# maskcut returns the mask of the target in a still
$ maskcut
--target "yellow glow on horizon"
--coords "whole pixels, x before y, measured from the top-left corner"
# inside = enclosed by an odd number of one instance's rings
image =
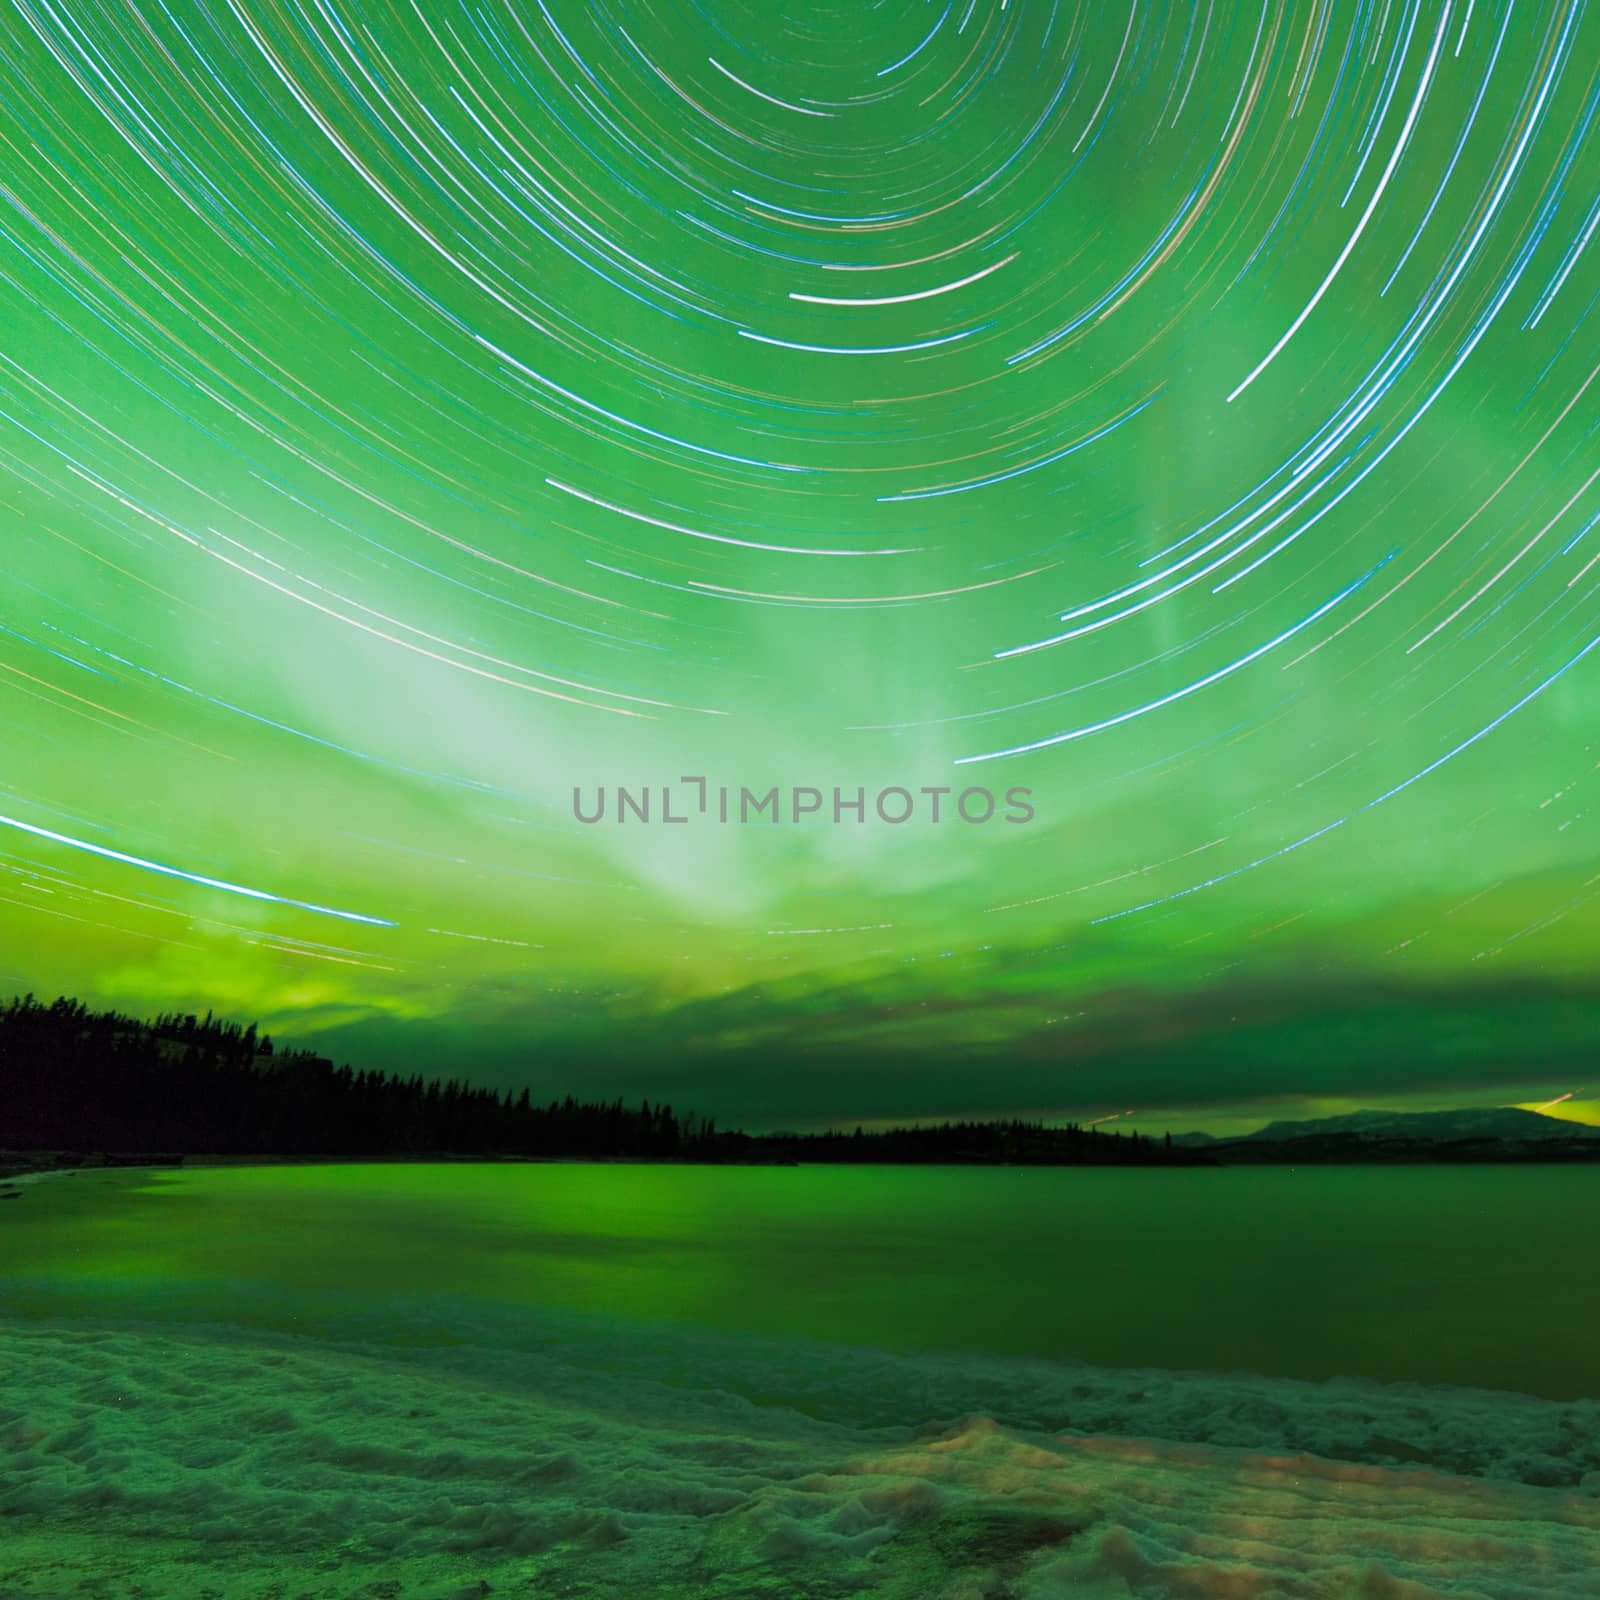
[[[1553,1101],[1520,1103],[1514,1108],[1534,1111],[1554,1118],[1592,1126],[1600,1126],[1600,1099],[1580,1099],[1568,1096]]]

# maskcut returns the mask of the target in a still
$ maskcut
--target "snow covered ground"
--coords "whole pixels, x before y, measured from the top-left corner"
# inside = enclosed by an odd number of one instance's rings
[[[129,1290],[115,1316],[0,1319],[0,1597],[172,1596],[174,1600],[434,1600],[487,1593],[538,1596],[828,1597],[861,1594],[919,1600],[1160,1597],[1164,1600],[1405,1600],[1600,1596],[1600,1407],[1459,1389],[1102,1370],[1049,1363],[872,1351],[437,1299],[400,1304],[261,1301],[260,1315],[208,1323],[204,1306]]]

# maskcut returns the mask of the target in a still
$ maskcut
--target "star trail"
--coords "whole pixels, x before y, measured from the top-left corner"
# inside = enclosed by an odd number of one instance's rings
[[[815,3],[194,0],[0,0],[0,965],[8,984],[149,1009],[211,1007],[382,1056],[445,1048],[493,1078],[518,1051],[547,1052],[553,1083],[588,1070],[775,1115],[829,1115],[848,1062],[854,1110],[1111,1109],[1473,1091],[1553,1103],[1597,1039],[1600,860],[1593,838],[1600,721],[1600,18],[1590,0]],[[572,790],[684,783],[719,787],[1027,786],[1037,817],[1026,827],[845,819],[670,828],[574,822]],[[1345,1055],[1308,1055],[1292,1040],[1330,1015],[1357,1020]]]

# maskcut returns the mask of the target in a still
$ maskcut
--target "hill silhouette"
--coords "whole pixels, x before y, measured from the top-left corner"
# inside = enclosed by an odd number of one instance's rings
[[[1516,1141],[1600,1137],[1600,1129],[1517,1107],[1503,1106],[1416,1112],[1364,1110],[1314,1120],[1273,1122],[1245,1137],[1254,1142],[1351,1134],[1363,1139],[1405,1138],[1423,1140],[1507,1139]]]
[[[742,1162],[893,1162],[1068,1165],[1209,1164],[1206,1157],[1150,1139],[1025,1121],[967,1122],[866,1131],[760,1135],[718,1130],[711,1118],[677,1114],[671,1106],[566,1098],[535,1105],[528,1089],[499,1091],[450,1079],[356,1071],[309,1052],[281,1050],[255,1027],[177,1013],[142,1021],[63,998],[45,1005],[29,994],[0,1011],[0,1151],[100,1152],[108,1155],[453,1156]]]
[[[1600,1129],[1516,1107],[1477,1107],[1426,1112],[1360,1111],[1305,1121],[1276,1121],[1248,1135],[1223,1140],[1204,1134],[1179,1135],[1174,1142],[1182,1147],[1203,1152],[1219,1164],[1474,1163],[1600,1161]]]

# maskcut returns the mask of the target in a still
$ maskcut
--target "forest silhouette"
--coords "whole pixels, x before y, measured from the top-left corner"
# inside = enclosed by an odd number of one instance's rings
[[[954,1163],[1058,1165],[1210,1165],[1207,1157],[1145,1137],[1018,1120],[756,1135],[718,1128],[710,1117],[676,1113],[670,1105],[566,1098],[535,1104],[528,1089],[499,1091],[457,1080],[353,1070],[314,1053],[280,1049],[259,1030],[207,1016],[167,1014],[146,1022],[63,998],[46,1004],[27,994],[0,1011],[0,1150],[140,1154],[685,1160],[705,1162]]]

